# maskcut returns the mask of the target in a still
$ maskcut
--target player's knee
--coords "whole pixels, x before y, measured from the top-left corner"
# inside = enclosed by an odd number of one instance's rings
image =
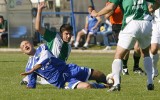
[[[84,89],[91,89],[92,87],[92,85],[88,83],[84,85]]]
[[[77,89],[88,89],[92,88],[92,85],[88,83],[86,83],[82,82],[84,83],[80,83],[77,85]]]

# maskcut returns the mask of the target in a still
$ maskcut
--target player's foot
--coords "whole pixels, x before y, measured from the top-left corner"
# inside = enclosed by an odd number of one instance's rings
[[[72,47],[72,49],[78,49],[78,47]]]
[[[125,75],[129,75],[128,68],[126,68],[122,70],[122,74]]]
[[[22,85],[27,85],[29,83],[27,81],[23,81],[23,80],[19,83]]]
[[[136,68],[134,66],[133,71],[135,73],[137,73],[141,75],[145,75],[145,73],[140,67]]]
[[[115,85],[117,86],[113,86],[107,91],[109,92],[116,91],[120,91],[120,84]]]
[[[104,50],[102,51],[111,50],[111,46],[107,46],[107,47],[103,49]]]
[[[152,74],[152,77],[153,79],[159,75],[157,68]]]
[[[154,84],[148,84],[147,87],[148,90],[154,90]]]
[[[84,46],[83,45],[82,50],[85,50],[89,48]]]

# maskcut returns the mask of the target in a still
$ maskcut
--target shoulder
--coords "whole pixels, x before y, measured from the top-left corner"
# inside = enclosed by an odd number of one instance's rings
[[[37,48],[37,52],[38,51],[48,50],[48,46],[47,48],[46,44],[42,44]]]

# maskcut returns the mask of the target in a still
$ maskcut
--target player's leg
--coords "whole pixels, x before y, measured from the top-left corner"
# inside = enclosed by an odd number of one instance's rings
[[[97,83],[102,82],[106,84],[107,83],[106,79],[106,75],[102,72],[97,70],[92,69],[91,72],[91,76],[90,74],[89,80],[95,80]]]
[[[152,29],[153,27],[151,41],[150,54],[152,61],[152,70],[153,68],[152,78],[156,77],[157,75],[158,77],[158,73],[157,64],[159,59],[158,48],[159,50],[160,40],[160,23],[158,22],[153,22],[153,24]]]
[[[158,48],[158,43],[151,43],[150,54],[150,56],[152,60],[152,78],[157,77],[158,76],[158,72],[157,65],[159,58],[158,50],[159,46]]]
[[[89,33],[91,32],[89,32],[87,36],[87,38],[85,44],[82,46],[87,49],[92,36],[94,35]]]
[[[130,51],[128,51],[125,55],[122,61],[123,61],[123,67],[122,74],[125,75],[129,75],[128,70],[128,66],[127,66],[129,55]]]
[[[150,49],[149,45],[147,48],[143,49],[142,50],[142,51],[144,55],[144,68],[146,72],[147,76],[147,83],[148,85],[147,86],[148,90],[153,90],[154,89],[152,75],[152,60],[149,54],[149,47]]]
[[[134,52],[133,57],[134,61],[133,72],[136,73],[140,74],[141,75],[145,75],[145,72],[139,67],[139,63],[141,55],[141,49],[140,49],[138,41],[137,41],[135,45],[134,46]]]
[[[107,91],[120,91],[120,84],[121,80],[120,79],[120,75],[122,68],[122,60],[127,52],[129,52],[130,49],[133,48],[136,41],[135,35],[133,34],[137,34],[136,33],[139,29],[135,22],[133,21],[132,21],[120,32],[119,37],[118,46],[117,46],[114,60],[112,64],[112,71],[114,82],[114,83],[113,87],[109,90]]]
[[[139,31],[141,35],[140,36],[138,39],[139,44],[142,49],[142,53],[144,57],[143,64],[144,62],[144,68],[147,75],[147,89],[150,90],[154,90],[154,88],[152,76],[152,59],[151,59],[149,51],[151,39],[152,25],[150,21],[146,21],[140,22],[142,21],[137,21],[138,24],[139,22],[140,30],[141,31]]]
[[[88,33],[83,29],[79,32],[78,32],[75,43],[74,42],[74,47],[77,48],[78,48],[79,43],[82,36]]]

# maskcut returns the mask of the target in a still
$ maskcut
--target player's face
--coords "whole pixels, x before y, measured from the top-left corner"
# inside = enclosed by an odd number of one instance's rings
[[[31,55],[33,50],[33,45],[28,41],[23,41],[22,43],[21,41],[20,48],[22,52],[28,55]]]
[[[62,40],[65,42],[70,42],[71,36],[72,36],[72,32],[70,31],[63,31],[62,36]]]
[[[90,15],[93,9],[89,7],[88,10],[88,12]]]

